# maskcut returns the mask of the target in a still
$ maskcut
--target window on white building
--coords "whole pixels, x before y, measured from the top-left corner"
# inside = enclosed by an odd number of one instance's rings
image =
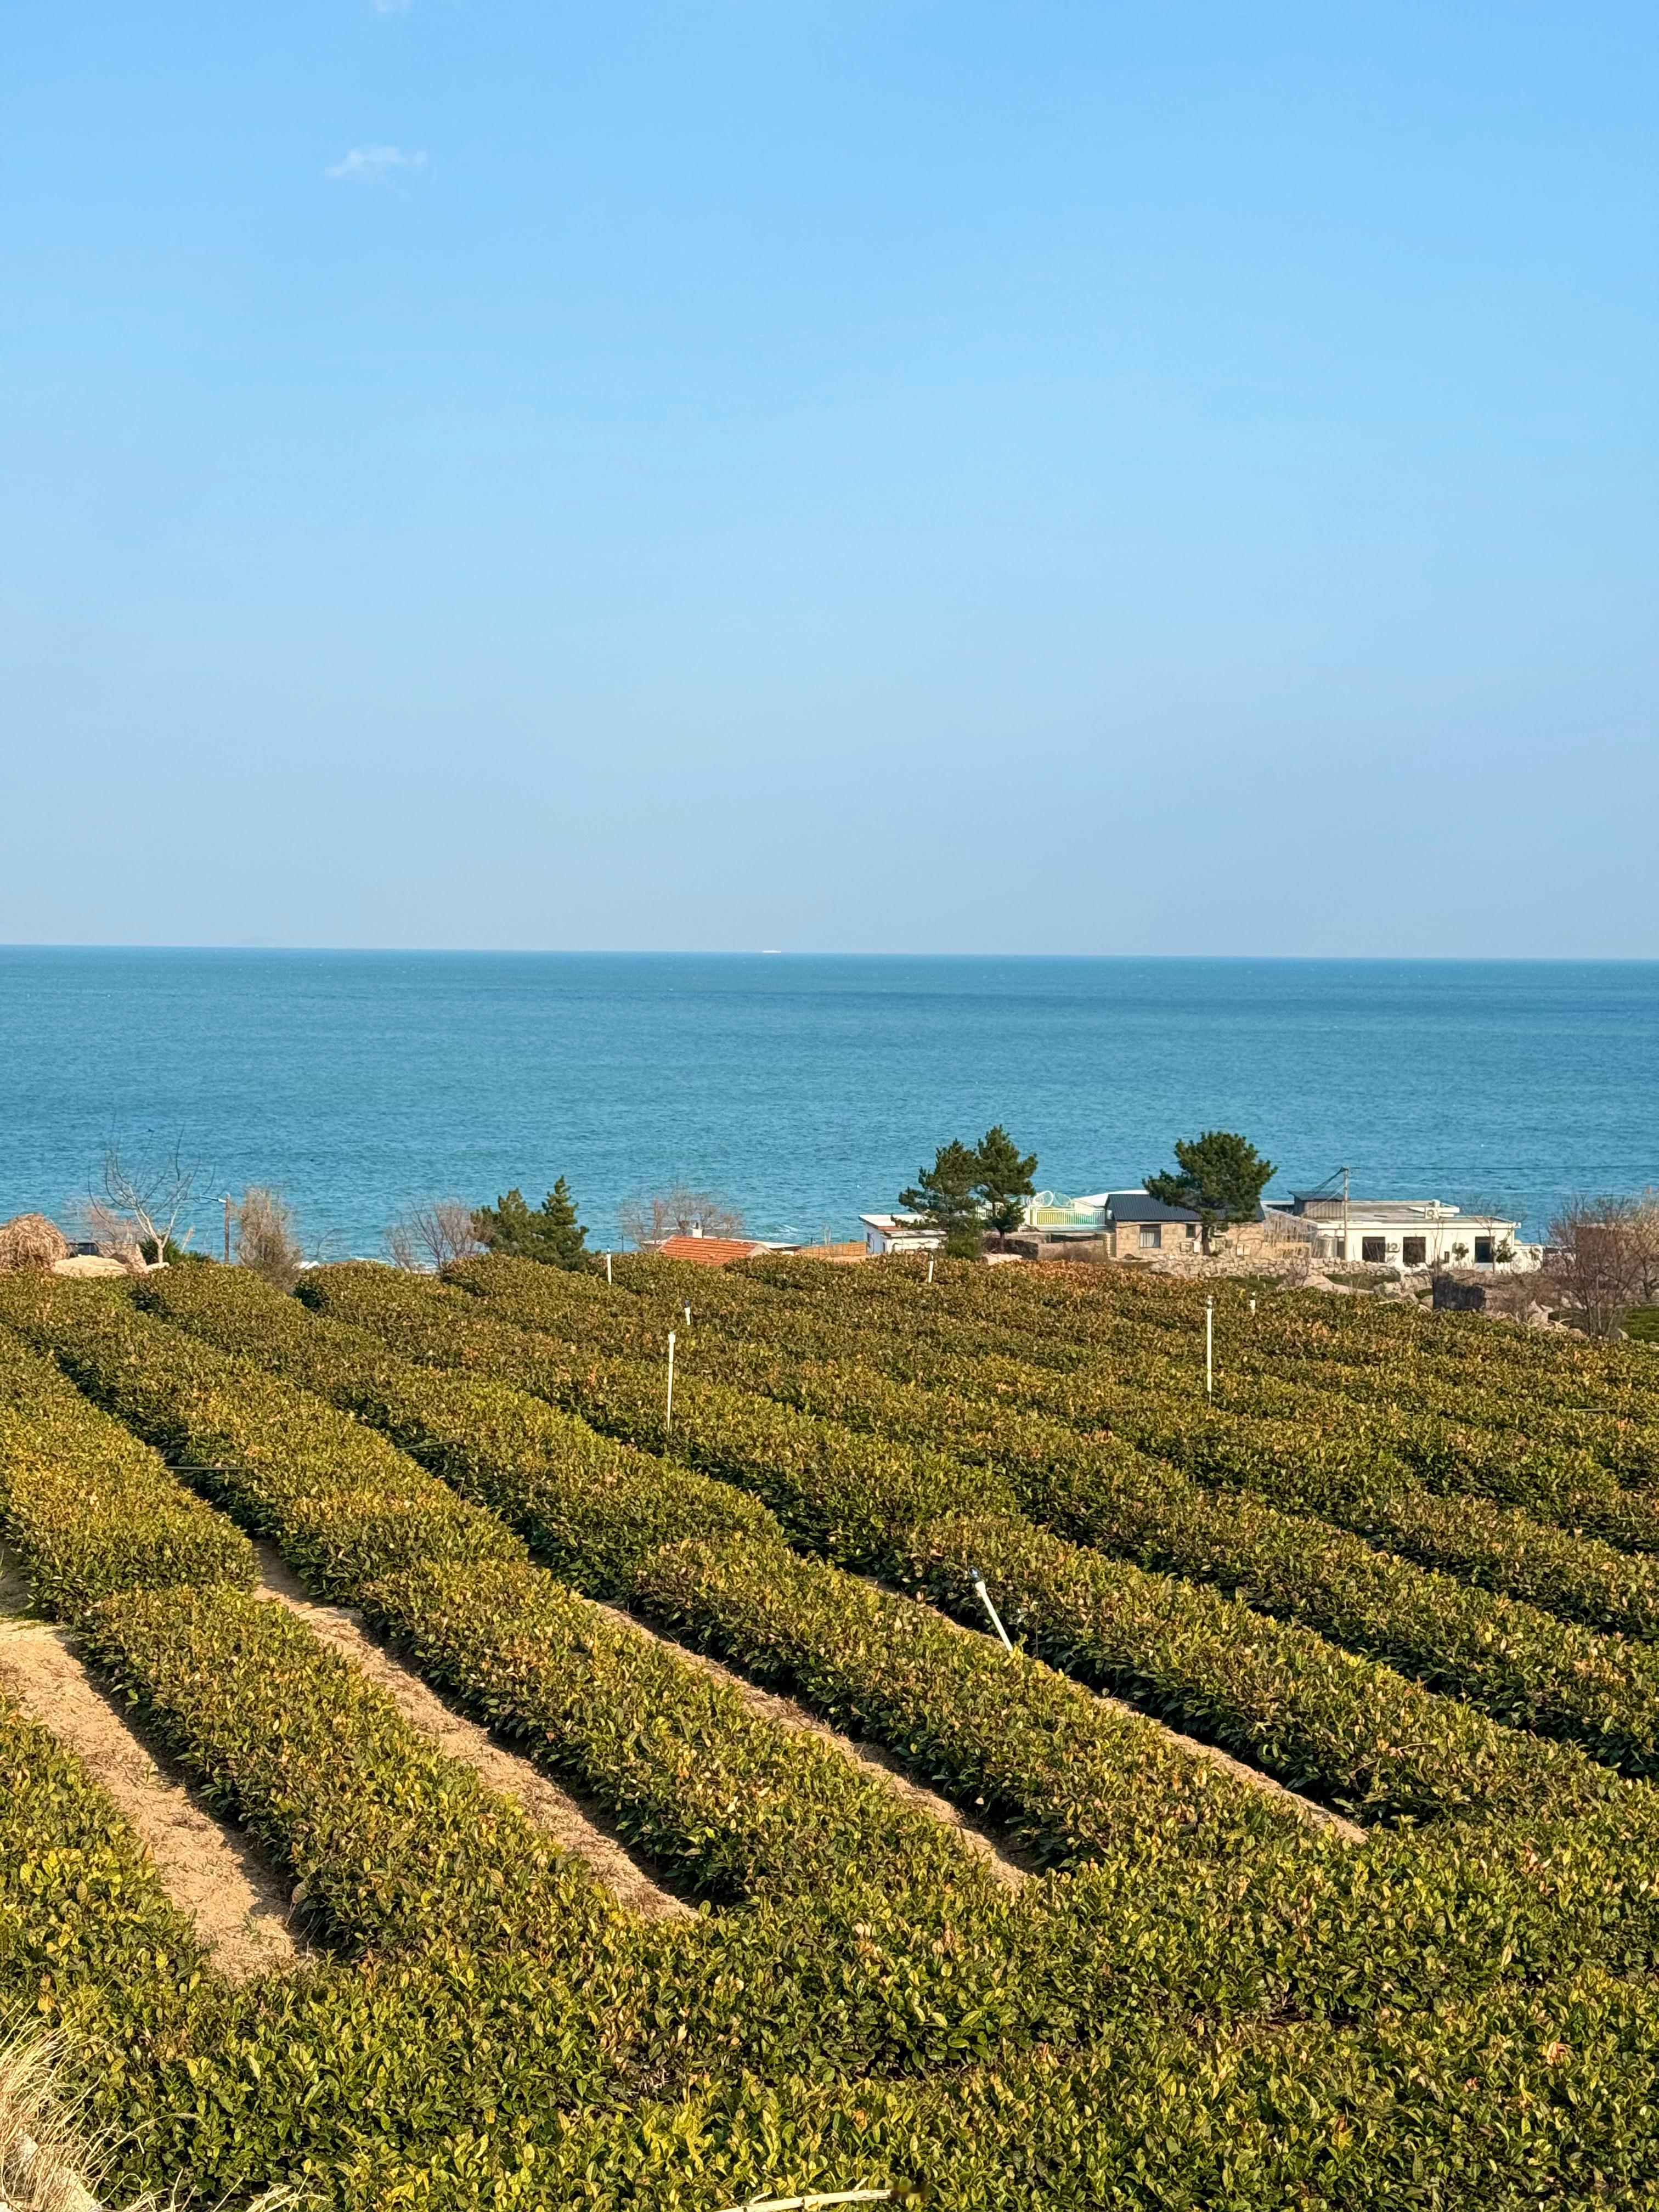
[[[1381,1264],[1386,1261],[1386,1237],[1365,1237],[1362,1238],[1362,1262],[1367,1264]]]

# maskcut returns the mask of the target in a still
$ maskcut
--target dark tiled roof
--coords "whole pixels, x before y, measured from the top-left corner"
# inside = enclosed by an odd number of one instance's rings
[[[1195,1212],[1168,1206],[1142,1192],[1113,1193],[1107,1200],[1107,1218],[1109,1223],[1197,1223],[1200,1218]]]

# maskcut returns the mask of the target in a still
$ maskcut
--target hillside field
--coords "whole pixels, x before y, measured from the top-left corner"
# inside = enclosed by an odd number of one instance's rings
[[[101,2196],[242,2206],[276,2183],[323,2208],[614,2207],[712,2212],[762,2197],[871,2190],[959,2211],[1637,2205],[1659,2197],[1659,1351],[1265,1285],[1183,1284],[1126,1268],[761,1260],[725,1272],[629,1256],[605,1277],[483,1257],[441,1280],[364,1264],[313,1268],[288,1297],[244,1270],[192,1262],[122,1283],[0,1276],[0,2031],[49,2030],[68,2086],[113,2148]],[[1214,1295],[1215,1394],[1205,1394],[1204,1300]]]

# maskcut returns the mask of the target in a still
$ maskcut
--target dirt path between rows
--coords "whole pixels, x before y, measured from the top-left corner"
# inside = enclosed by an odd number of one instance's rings
[[[167,1896],[191,1918],[216,1968],[233,1980],[293,1968],[307,1953],[289,1927],[289,1902],[284,1881],[245,1838],[215,1818],[173,1770],[161,1766],[76,1656],[67,1632],[22,1615],[28,1595],[20,1578],[0,1564],[0,1682],[26,1716],[40,1723],[87,1769],[149,1850]]]
[[[459,1712],[367,1633],[359,1613],[311,1599],[272,1544],[260,1542],[261,1595],[284,1605],[307,1621],[320,1638],[350,1660],[391,1698],[403,1717],[449,1756],[471,1767],[487,1786],[514,1801],[562,1849],[585,1862],[597,1880],[628,1907],[647,1918],[690,1917],[692,1908],[657,1884],[593,1810],[544,1774],[533,1763],[501,1746],[485,1728]]]
[[[971,1820],[953,1802],[910,1779],[901,1760],[874,1743],[849,1737],[833,1729],[805,1706],[787,1697],[762,1689],[720,1661],[677,1642],[621,1607],[590,1601],[617,1624],[647,1636],[683,1660],[733,1689],[757,1716],[795,1732],[811,1734],[830,1743],[853,1765],[878,1776],[909,1804],[959,1833],[964,1845],[985,1862],[989,1873],[1010,1888],[1018,1888],[1037,1870],[1036,1860]]]

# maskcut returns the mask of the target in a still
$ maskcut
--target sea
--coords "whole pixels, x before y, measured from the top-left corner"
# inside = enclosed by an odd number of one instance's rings
[[[195,1244],[217,1249],[222,1194],[260,1182],[286,1194],[307,1249],[320,1257],[381,1254],[387,1227],[414,1203],[451,1197],[482,1203],[515,1186],[534,1204],[563,1175],[599,1248],[616,1244],[623,1202],[685,1183],[741,1210],[750,1234],[789,1242],[859,1237],[859,1214],[890,1209],[940,1142],[1002,1123],[1038,1161],[1038,1186],[1066,1195],[1131,1186],[1170,1164],[1172,1141],[1215,1127],[1243,1132],[1276,1166],[1271,1193],[1316,1188],[1347,1167],[1355,1197],[1431,1198],[1516,1215],[1535,1237],[1567,1196],[1659,1186],[1659,963],[544,953],[0,948],[0,1217],[38,1209],[72,1229],[112,1143],[131,1162],[178,1153],[196,1169]]]

